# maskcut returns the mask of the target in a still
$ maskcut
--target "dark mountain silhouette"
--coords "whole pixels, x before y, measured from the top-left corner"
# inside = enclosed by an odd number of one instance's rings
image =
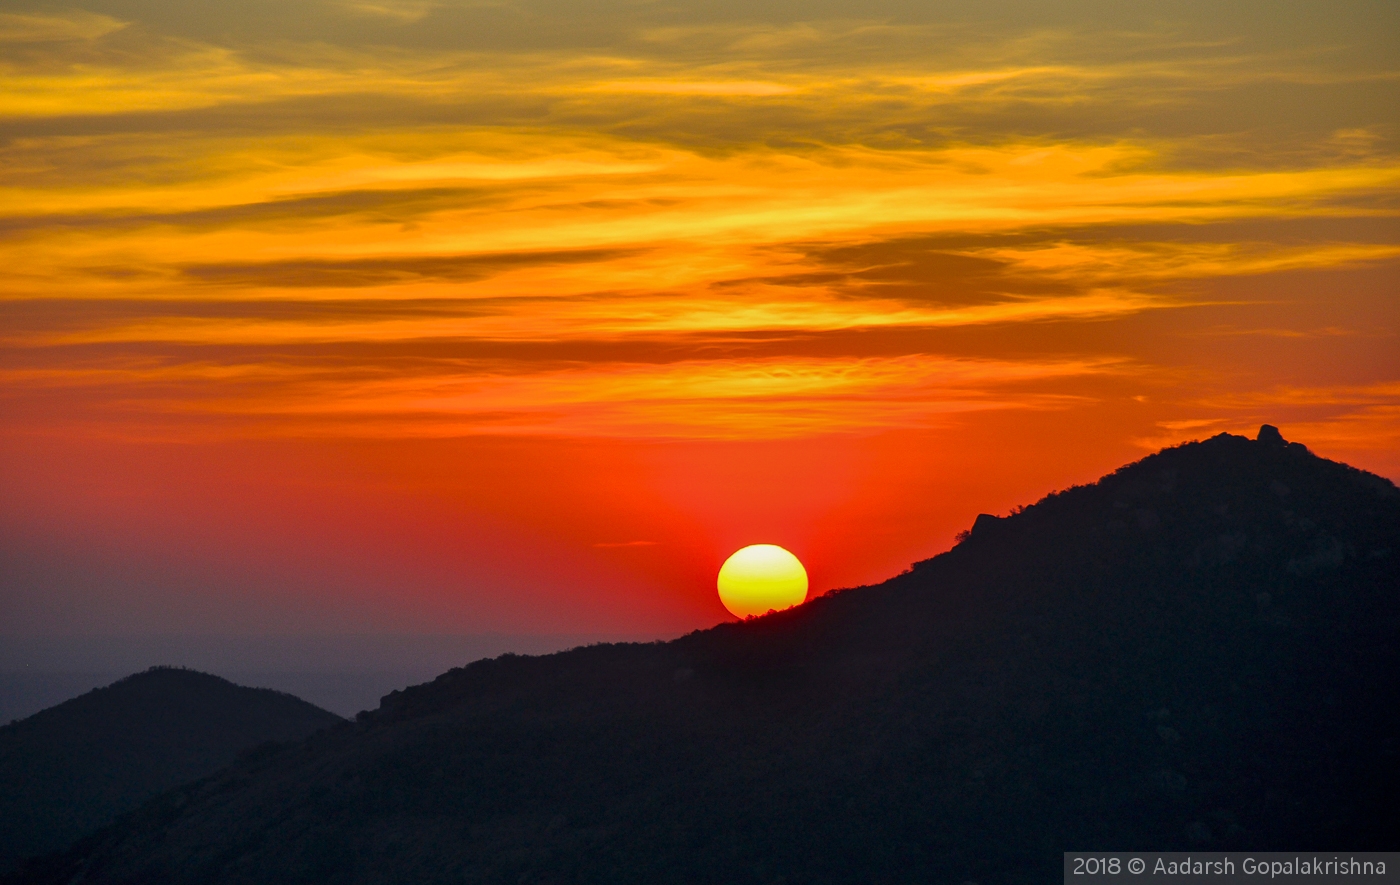
[[[955,548],[881,585],[832,593],[787,612],[698,632],[668,643],[590,646],[550,656],[483,660],[384,699],[378,710],[300,743],[246,757],[213,777],[164,795],[67,852],[31,865],[19,882],[324,883],[417,882],[545,883],[997,883],[1058,881],[1064,849],[1392,849],[1400,818],[1394,799],[1400,728],[1400,493],[1390,481],[1315,456],[1266,427],[1258,441],[1227,435],[1162,451],[1089,485],[1054,494],[1005,518],[982,517]]]
[[[295,741],[343,719],[285,693],[238,686],[213,675],[169,667],[147,670],[0,728],[0,868],[13,867],[20,858],[52,851],[130,811],[153,796],[228,766],[240,752],[272,741]]]

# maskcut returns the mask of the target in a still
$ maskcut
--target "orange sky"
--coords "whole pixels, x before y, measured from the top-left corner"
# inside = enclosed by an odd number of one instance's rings
[[[228,3],[112,0],[60,7],[4,1],[0,6],[0,545],[9,576],[0,592],[0,633],[601,631],[664,636],[724,619],[712,582],[723,558],[746,543],[782,543],[804,559],[815,591],[879,580],[946,548],[979,511],[1002,512],[1169,444],[1270,422],[1319,452],[1400,480],[1400,120],[1400,15],[1391,3],[1297,3],[1286,12],[1200,3],[1112,4],[948,3],[662,5],[404,0]]]

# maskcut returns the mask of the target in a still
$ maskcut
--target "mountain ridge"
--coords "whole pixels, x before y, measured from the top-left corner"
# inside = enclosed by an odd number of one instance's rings
[[[0,727],[0,781],[6,785],[0,800],[0,867],[62,846],[172,787],[210,774],[235,760],[239,753],[270,741],[294,741],[342,719],[287,693],[239,686],[213,675],[176,667],[152,667]]]
[[[834,592],[782,613],[694,632],[669,643],[596,645],[538,658],[505,656],[476,662],[385,698],[357,720],[248,760],[162,798],[12,881],[329,882],[785,882],[1028,881],[1057,875],[1062,850],[1289,849],[1318,842],[1379,849],[1400,824],[1389,795],[1400,730],[1400,493],[1390,481],[1316,456],[1264,431],[1256,441],[1226,434],[1154,453],[1089,485],[1059,491],[1004,518],[980,519],[956,547],[880,584]]]

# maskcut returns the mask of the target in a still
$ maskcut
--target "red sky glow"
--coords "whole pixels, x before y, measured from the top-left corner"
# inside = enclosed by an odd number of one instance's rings
[[[1392,5],[1304,3],[1276,13],[1208,4],[1035,4],[687,5],[429,2],[228,4],[84,0],[77,6],[0,5],[0,558],[0,634],[586,633],[669,636],[725,620],[713,580],[726,556],[749,543],[779,543],[802,558],[815,592],[879,581],[948,548],[979,512],[1000,513],[1174,443],[1273,423],[1317,452],[1400,480],[1400,70]]]

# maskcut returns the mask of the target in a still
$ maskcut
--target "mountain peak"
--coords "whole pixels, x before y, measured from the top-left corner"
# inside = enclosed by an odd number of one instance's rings
[[[21,858],[56,849],[162,791],[213,772],[234,760],[239,753],[270,741],[291,741],[343,720],[339,717],[283,692],[239,686],[217,676],[185,668],[160,666],[142,671],[0,728],[0,822],[0,872]]]
[[[1364,522],[1375,513],[1369,505],[1349,514],[1340,500],[1359,487],[1364,501],[1400,496],[1400,492],[1389,479],[1317,456],[1300,443],[1286,441],[1276,427],[1263,424],[1256,439],[1226,433],[1164,449],[1122,467],[1092,483],[1055,492],[1004,517],[980,513],[969,531],[960,535],[958,548],[985,549],[993,542],[1001,546],[1021,532],[1063,534],[1053,523],[1085,529],[1098,528],[1113,534],[1113,527],[1134,525],[1146,531],[1169,522],[1178,526],[1241,524],[1246,515],[1261,529],[1291,520],[1296,526],[1323,522],[1340,531],[1343,523],[1365,532]],[[916,563],[916,570],[933,561]],[[1314,507],[1320,513],[1308,516]]]

